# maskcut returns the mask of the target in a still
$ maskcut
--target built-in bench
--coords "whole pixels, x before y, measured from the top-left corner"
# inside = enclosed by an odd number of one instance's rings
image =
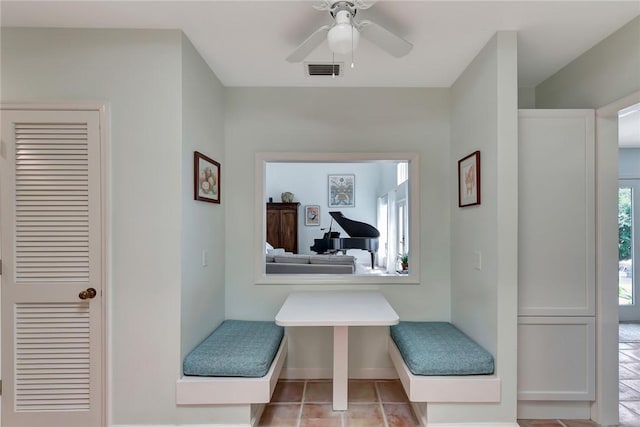
[[[183,361],[183,375],[176,383],[176,404],[183,405],[223,404],[256,404],[269,402],[279,376],[287,354],[287,339],[284,333],[284,328],[272,322],[260,321],[225,320],[214,332],[188,354]]]
[[[390,327],[389,353],[405,391],[410,401],[435,403],[450,402],[500,402],[500,379],[494,375],[494,361],[492,355],[449,322],[409,322],[403,321],[398,324]]]

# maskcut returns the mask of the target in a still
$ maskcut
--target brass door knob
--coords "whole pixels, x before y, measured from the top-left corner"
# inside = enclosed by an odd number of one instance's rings
[[[85,290],[84,290],[79,293],[79,298],[83,300],[88,299],[92,299],[97,295],[97,291],[93,288],[89,288]]]

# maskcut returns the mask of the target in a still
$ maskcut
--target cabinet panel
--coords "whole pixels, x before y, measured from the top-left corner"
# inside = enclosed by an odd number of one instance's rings
[[[518,328],[518,400],[582,400],[586,401],[595,399],[595,319],[591,317],[520,317]]]
[[[280,247],[280,212],[276,210],[267,210],[266,217],[266,238],[268,243],[274,247]]]
[[[592,110],[521,110],[519,120],[519,239],[518,253],[519,287],[519,314],[535,316],[582,316],[595,314],[595,177],[594,114]]]
[[[287,252],[298,253],[298,211],[299,203],[267,203],[266,224],[266,235],[267,241],[275,248],[284,248]]]

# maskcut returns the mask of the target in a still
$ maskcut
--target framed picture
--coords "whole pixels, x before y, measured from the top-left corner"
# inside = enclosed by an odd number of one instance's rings
[[[330,208],[339,207],[355,207],[355,175],[351,174],[344,175],[328,175],[328,192],[329,196],[328,205]]]
[[[320,226],[320,205],[306,205],[304,210],[305,220],[305,226]]]
[[[458,161],[458,193],[459,207],[463,207],[477,205],[481,204],[481,181],[480,158],[480,151],[475,151],[475,152],[465,157]]]
[[[220,203],[220,164],[214,160],[196,151],[194,154],[194,199],[206,202],[215,203]]]

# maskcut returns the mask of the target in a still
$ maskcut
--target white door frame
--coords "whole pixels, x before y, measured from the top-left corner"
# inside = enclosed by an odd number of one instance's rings
[[[111,241],[110,237],[111,223],[110,208],[111,204],[110,181],[111,148],[110,139],[110,113],[109,104],[101,101],[79,101],[73,102],[63,101],[61,102],[12,102],[0,104],[0,110],[15,110],[52,111],[56,110],[89,111],[98,111],[100,119],[101,161],[100,168],[101,196],[102,234],[102,290],[103,296],[100,300],[102,305],[102,350],[103,366],[101,378],[102,388],[102,426],[106,427],[111,424],[111,400],[109,394],[111,387],[111,344],[109,322],[110,292],[110,259]]]
[[[624,108],[640,102],[640,90],[628,96],[596,110],[596,314],[596,385],[596,398],[591,407],[591,418],[603,426],[618,425],[618,324],[619,319],[617,286],[618,280],[618,268],[617,203],[618,181],[618,111]]]
[[[619,321],[640,321],[640,300],[637,299],[640,295],[640,281],[636,280],[638,276],[635,274],[640,274],[640,244],[640,179],[636,178],[619,178],[619,187],[632,188],[632,211],[633,215],[632,220],[632,237],[633,241],[632,246],[633,249],[632,254],[633,264],[632,283],[633,305],[619,305]]]

